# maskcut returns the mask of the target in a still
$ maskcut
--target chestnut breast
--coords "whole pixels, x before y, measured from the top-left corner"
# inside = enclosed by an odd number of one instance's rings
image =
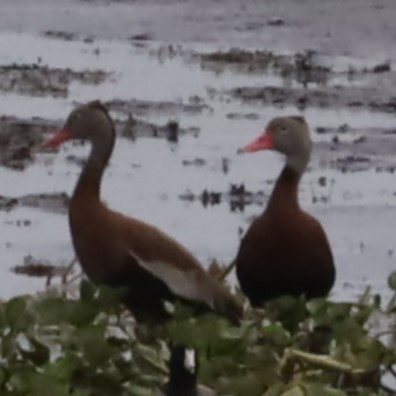
[[[119,273],[125,263],[125,255],[121,242],[122,240],[121,229],[108,209],[98,201],[90,201],[87,206],[78,200],[72,200],[69,213],[69,217],[72,239],[77,256],[82,266],[84,271],[92,280],[101,282],[113,273]]]
[[[258,305],[267,300],[287,294],[292,295],[298,295],[305,294],[308,298],[312,298],[327,295],[335,281],[335,272],[332,255],[328,240],[320,223],[314,218],[300,209],[296,202],[292,198],[289,190],[288,194],[274,194],[266,211],[258,218],[253,223],[242,241],[237,258],[237,273],[242,289],[254,305]]]
[[[309,298],[327,295],[335,281],[335,270],[331,250],[323,228],[317,220],[300,209],[298,201],[298,187],[300,179],[308,164],[312,148],[309,127],[305,119],[299,115],[273,118],[267,125],[263,134],[239,151],[247,153],[270,149],[277,151],[285,156],[285,165],[277,181],[265,212],[254,222],[241,243],[236,262],[238,278],[242,289],[249,298],[253,305],[258,305],[269,299],[289,294],[297,296],[303,294]]]

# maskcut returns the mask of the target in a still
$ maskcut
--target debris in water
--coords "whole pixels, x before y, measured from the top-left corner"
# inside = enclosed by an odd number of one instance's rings
[[[66,97],[68,93],[69,84],[73,82],[79,82],[83,84],[96,85],[103,83],[110,74],[102,70],[93,70],[75,71],[69,68],[64,69],[58,68],[52,68],[38,64],[13,64],[0,66],[0,91],[11,92],[34,96],[43,96]]]
[[[32,277],[50,277],[57,276],[61,277],[65,275],[65,272],[68,268],[68,266],[56,266],[52,264],[45,260],[41,260],[29,255],[24,257],[23,265],[18,265],[12,268],[11,267],[11,271],[17,274],[24,275]]]
[[[67,193],[61,192],[63,193],[51,193],[29,194],[19,197],[8,197],[0,196],[0,210],[9,211],[18,207],[24,207],[37,208],[46,211],[54,213],[59,213],[66,214],[68,209],[70,198]],[[26,223],[20,224],[26,226],[31,224]]]

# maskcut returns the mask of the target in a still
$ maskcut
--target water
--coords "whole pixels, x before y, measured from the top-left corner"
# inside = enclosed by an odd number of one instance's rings
[[[149,112],[142,117],[161,124],[175,118],[183,126],[195,126],[200,128],[199,137],[183,136],[177,146],[171,146],[167,141],[151,138],[142,138],[135,142],[119,139],[103,181],[102,198],[114,209],[154,224],[174,237],[191,250],[205,266],[214,258],[223,263],[230,262],[238,250],[240,228],[246,230],[253,217],[261,213],[265,205],[250,205],[243,211],[230,211],[229,202],[225,201],[216,206],[204,208],[200,201],[184,202],[179,196],[188,192],[198,195],[205,189],[227,193],[231,184],[243,183],[251,191],[264,191],[264,197],[268,195],[283,163],[282,158],[276,154],[237,155],[236,150],[259,134],[269,119],[277,115],[301,113],[294,107],[276,108],[255,103],[243,103],[220,92],[240,86],[282,85],[282,81],[274,75],[237,73],[230,70],[219,73],[204,69],[188,55],[193,51],[212,51],[217,45],[190,44],[178,47],[177,53],[170,56],[158,42],[139,47],[123,41],[96,40],[94,44],[77,41],[65,42],[32,35],[2,33],[0,37],[0,63],[34,63],[40,58],[43,65],[78,70],[99,68],[111,73],[109,81],[95,86],[72,83],[66,98],[40,97],[0,93],[0,106],[2,113],[27,118],[37,116],[58,120],[64,119],[76,103],[91,100],[134,99],[157,102],[164,101],[187,103],[194,97],[198,97],[209,106],[208,110],[192,114],[178,110],[162,113]],[[371,163],[367,170],[344,173],[333,162],[344,153],[339,150],[331,151],[331,136],[313,133],[315,149],[310,169],[302,180],[300,196],[302,206],[320,220],[328,233],[336,261],[338,276],[333,295],[335,299],[356,297],[369,283],[376,292],[385,293],[387,276],[394,268],[393,250],[394,246],[393,230],[396,207],[393,173],[377,173],[374,166],[379,160],[374,150],[370,155]],[[22,262],[27,254],[64,265],[73,258],[67,219],[64,215],[48,213],[38,209],[21,208],[8,212],[0,212],[0,225],[2,260],[0,275],[4,281],[0,297],[7,298],[20,293],[38,291],[44,287],[44,281],[14,275],[8,269]],[[89,148],[67,144],[57,153],[39,154],[35,163],[22,172],[0,168],[1,195],[18,196],[30,193],[72,192],[80,171],[78,166],[67,161],[67,156],[72,153],[83,158],[87,155]],[[372,127],[393,128],[394,116],[385,113],[336,109],[309,108],[303,113],[314,131],[317,126],[336,127],[344,123],[364,131]],[[183,161],[198,159],[205,160],[201,166],[183,165]],[[320,187],[318,181],[322,176],[333,182],[333,186]],[[230,118],[233,113],[255,115],[254,117]],[[224,173],[222,165],[224,157],[229,163],[228,173]],[[19,226],[18,220],[30,220],[30,226]],[[342,138],[347,142],[356,136],[346,133]],[[385,158],[388,164],[395,164],[391,155]],[[114,111],[114,117],[126,117]],[[340,64],[344,66],[345,58],[340,58]]]

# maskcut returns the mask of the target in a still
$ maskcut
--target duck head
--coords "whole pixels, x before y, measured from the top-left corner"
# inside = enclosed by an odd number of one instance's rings
[[[288,116],[286,117],[278,117],[271,120],[266,127],[263,134],[249,144],[237,151],[241,153],[249,153],[261,150],[265,150],[269,149],[277,151],[285,155],[287,165],[291,167],[297,174],[302,174],[308,164],[312,148],[312,142],[310,137],[309,126],[303,117],[297,116]]]
[[[114,125],[106,109],[102,103],[98,101],[93,101],[78,107],[70,113],[63,127],[55,133],[55,134],[50,140],[45,143],[45,147],[56,148],[66,141],[73,139],[82,140],[88,140],[94,143],[102,139],[107,136],[114,134]]]

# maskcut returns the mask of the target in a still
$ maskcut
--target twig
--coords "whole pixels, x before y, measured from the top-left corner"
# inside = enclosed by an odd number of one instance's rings
[[[327,355],[322,355],[305,352],[299,350],[293,349],[287,349],[285,355],[285,365],[291,361],[295,360],[309,365],[309,366],[321,369],[325,369],[355,375],[361,375],[366,373],[366,371],[362,369],[353,368],[350,364],[341,362]]]
[[[232,271],[236,265],[236,260],[234,260],[226,267],[225,267],[223,271],[219,274],[218,279],[221,281],[223,281],[229,274]]]
[[[62,278],[62,284],[65,284],[70,282],[67,282],[67,277],[72,270],[73,266],[75,265],[77,261],[77,257],[75,255],[74,257],[66,269],[64,274]]]
[[[62,272],[61,280],[61,284],[63,285],[67,284],[67,277],[71,271],[73,267],[77,261],[77,257],[75,256],[70,263]],[[51,285],[52,278],[56,275],[61,275],[55,273],[58,272],[55,268],[52,268],[52,269],[49,273],[46,279],[46,283],[45,285],[48,289]]]

